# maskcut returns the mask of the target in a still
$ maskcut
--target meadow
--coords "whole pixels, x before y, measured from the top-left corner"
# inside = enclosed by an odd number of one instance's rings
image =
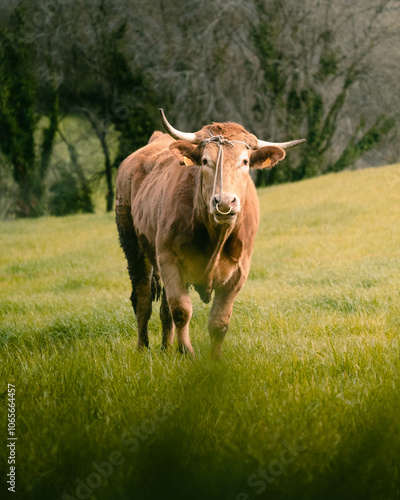
[[[145,500],[149,499],[294,500],[400,499],[399,305],[400,301],[400,166],[395,166],[336,174],[292,184],[258,190],[262,216],[249,278],[236,303],[221,362],[210,361],[207,327],[208,309],[192,291],[194,310],[190,334],[197,358],[194,362],[173,350],[162,353],[158,304],[154,305],[150,328],[151,351],[136,352],[136,327],[129,299],[130,285],[113,215],[98,210],[95,214],[0,222],[0,370],[2,498],[40,499]],[[4,478],[9,469],[7,462],[7,383],[16,386],[16,493],[8,493]]]

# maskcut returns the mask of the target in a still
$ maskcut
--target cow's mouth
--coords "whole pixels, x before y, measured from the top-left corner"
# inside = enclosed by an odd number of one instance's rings
[[[223,214],[213,214],[214,216],[214,220],[219,224],[231,224],[235,222],[237,217],[237,214],[233,213],[221,215]]]

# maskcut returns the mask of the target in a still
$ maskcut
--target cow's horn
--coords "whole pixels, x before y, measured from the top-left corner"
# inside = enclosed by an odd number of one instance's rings
[[[283,149],[288,149],[296,146],[306,141],[306,139],[302,138],[304,139],[297,140],[281,143],[275,143],[264,141],[258,139],[258,146],[259,148],[267,146],[277,146],[282,148]]]
[[[174,138],[180,140],[185,140],[192,143],[197,144],[201,142],[202,141],[198,138],[196,133],[188,133],[182,132],[176,129],[170,125],[165,116],[164,112],[162,108],[159,109],[159,110],[162,122],[169,134]]]

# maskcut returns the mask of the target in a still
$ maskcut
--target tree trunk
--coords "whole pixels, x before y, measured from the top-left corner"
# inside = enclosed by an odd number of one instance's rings
[[[99,131],[98,136],[101,143],[102,148],[105,159],[105,171],[107,187],[106,200],[106,211],[109,212],[113,210],[114,193],[113,186],[112,171],[112,167],[109,149],[106,140],[106,134],[103,129],[102,131]]]

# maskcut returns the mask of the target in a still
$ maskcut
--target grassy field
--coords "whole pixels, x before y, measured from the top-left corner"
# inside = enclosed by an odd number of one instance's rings
[[[211,362],[206,324],[208,309],[193,292],[194,313],[190,333],[197,357],[194,362],[174,352],[160,353],[161,337],[157,304],[154,308],[151,324],[151,352],[135,352],[136,330],[129,300],[130,286],[112,214],[98,214],[0,223],[1,413],[1,499],[8,493],[4,479],[7,472],[7,384],[16,385],[16,492],[8,497],[29,500],[65,499],[128,500],[161,499],[220,500],[308,500],[400,499],[400,398],[399,393],[400,271],[400,166],[341,173],[290,185],[285,185],[259,190],[262,218],[249,278],[236,303],[221,362]]]

